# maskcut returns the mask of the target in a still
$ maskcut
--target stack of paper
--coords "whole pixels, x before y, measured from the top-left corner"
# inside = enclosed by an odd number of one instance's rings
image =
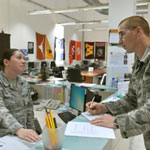
[[[28,142],[17,137],[18,136],[13,136],[9,135],[7,136],[3,136],[5,137],[0,138],[0,150],[29,150],[35,143],[36,142],[32,143]]]
[[[89,137],[102,138],[106,138],[115,139],[115,137],[114,130],[109,128],[97,126],[93,125],[88,122],[69,122],[67,125],[65,132],[65,135],[68,136],[74,136]]]

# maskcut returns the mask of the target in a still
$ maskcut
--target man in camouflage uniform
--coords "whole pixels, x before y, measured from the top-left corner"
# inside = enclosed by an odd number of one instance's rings
[[[125,138],[141,134],[143,133],[146,150],[150,150],[150,43],[149,30],[149,26],[145,19],[139,16],[133,16],[127,18],[120,22],[119,26],[120,44],[124,47],[129,54],[133,52],[136,54],[137,58],[134,63],[132,72],[132,76],[130,80],[128,92],[123,98],[115,102],[109,102],[104,104],[92,103],[90,102],[86,105],[89,112],[93,114],[97,114],[105,112],[110,112],[112,115],[105,114],[91,121],[92,124],[113,128],[119,128],[121,132],[122,137]]]

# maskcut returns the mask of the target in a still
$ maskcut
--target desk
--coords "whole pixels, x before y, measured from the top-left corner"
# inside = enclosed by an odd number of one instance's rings
[[[129,139],[122,139],[121,135],[120,134],[120,130],[118,129],[115,130],[116,139],[114,140],[110,139],[98,138],[78,137],[69,136],[65,136],[64,139],[63,146],[61,150],[121,150],[127,150],[131,149],[129,147],[130,145],[128,144],[131,144]],[[31,150],[44,150],[42,143],[42,141],[40,141],[33,146]],[[88,122],[88,120],[81,115],[72,120],[72,121],[81,122]],[[39,112],[35,112],[36,117],[42,116],[39,121],[43,123],[45,122],[44,119],[44,110],[43,112],[37,111]],[[115,93],[110,96],[111,97],[116,97],[117,95],[117,93]],[[56,118],[56,114],[54,111],[54,115]],[[59,119],[56,121],[61,121],[63,120],[58,120],[61,118],[57,118]],[[107,100],[109,98],[108,96]],[[39,107],[37,106],[36,106],[34,107]]]
[[[64,139],[63,146],[61,150],[93,150],[91,149],[96,150],[103,150],[104,147],[107,143],[109,139],[95,138],[81,137],[65,136],[64,135]],[[37,144],[33,146],[31,150],[44,150],[42,143],[42,141],[41,141],[37,143],[35,143]],[[81,116],[79,116],[72,121],[85,122],[89,121],[87,119],[80,115]]]
[[[89,73],[87,69],[87,71],[82,71],[81,74],[82,76],[86,76],[86,80],[85,83],[96,83],[94,81],[94,77],[95,77],[102,74],[106,73],[106,68],[99,68],[97,69],[96,69],[91,73]]]
[[[44,90],[46,92],[44,89],[45,88],[49,86],[50,87],[62,87],[64,91],[64,100],[66,96],[67,97],[69,98],[68,89],[70,89],[70,87],[72,83],[81,86],[79,85],[83,83],[79,83],[66,81],[57,80],[57,78],[55,78],[55,79],[44,82],[45,81],[41,82],[39,80],[32,78],[28,78],[26,79],[31,86],[32,87],[36,90],[37,90],[39,95],[39,99],[41,99],[45,97],[46,96],[42,94],[44,94],[42,91]],[[87,86],[86,86],[86,82],[84,86],[89,88],[94,89],[96,89],[106,91],[112,91],[112,92],[117,90],[118,89],[108,86],[105,85],[91,84],[91,87],[88,83]],[[53,95],[52,93],[50,97],[46,97],[49,99],[52,98],[53,100]]]

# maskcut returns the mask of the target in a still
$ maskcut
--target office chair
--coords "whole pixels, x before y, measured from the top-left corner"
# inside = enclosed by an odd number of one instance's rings
[[[68,76],[67,77],[68,81],[73,82],[82,82],[86,80],[86,79],[85,75],[83,80],[82,78],[80,69],[74,68],[69,68],[67,71]]]
[[[58,67],[53,67],[52,71],[54,76],[54,77],[61,78],[63,77],[62,74],[63,69],[64,71],[64,67],[62,66]]]
[[[106,83],[106,73],[104,73],[100,82],[100,85],[105,85]]]
[[[61,71],[65,70],[64,66],[59,66],[59,71],[63,72]]]
[[[77,65],[76,63],[75,68],[80,69],[80,65],[78,63]]]

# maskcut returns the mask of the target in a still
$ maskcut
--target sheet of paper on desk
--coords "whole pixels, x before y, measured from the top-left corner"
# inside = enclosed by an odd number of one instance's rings
[[[0,138],[0,146],[1,144],[0,150],[29,150],[32,146],[32,145],[36,143],[31,143],[23,140],[17,137],[18,136],[13,136],[9,135],[7,136],[3,136],[5,137]]]
[[[82,84],[79,84],[79,86],[90,87],[94,86],[95,85],[97,84],[84,83],[80,83]]]
[[[80,114],[82,115],[89,120],[92,120],[102,115],[93,115],[87,111]]]
[[[115,139],[115,137],[114,130],[109,128],[102,127],[93,125],[88,122],[69,122],[67,125],[65,132],[65,135],[68,136],[75,136],[88,137],[103,138]]]
[[[116,101],[120,99],[121,98],[115,97],[111,97],[109,98],[108,98],[102,101],[103,103],[112,101]]]

